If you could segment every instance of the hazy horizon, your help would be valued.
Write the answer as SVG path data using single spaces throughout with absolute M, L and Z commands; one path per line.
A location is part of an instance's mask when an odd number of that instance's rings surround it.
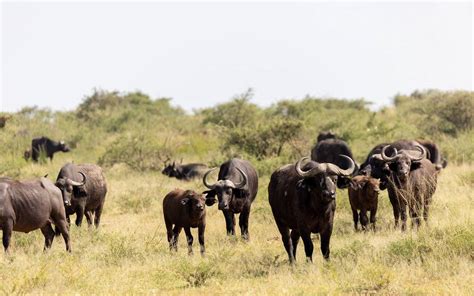
M 472 2 L 456 3 L 343 3 L 194 3 L 92 3 L 24 3 L 2 2 L 1 55 L 2 59 L 0 111 L 16 111 L 25 106 L 49 107 L 54 110 L 69 110 L 76 107 L 95 88 L 128 92 L 139 90 L 154 98 L 171 97 L 174 105 L 178 105 L 188 111 L 211 106 L 226 101 L 250 88 L 254 89 L 254 102 L 265 107 L 281 99 L 301 99 L 307 96 L 353 99 L 365 98 L 377 107 L 391 103 L 391 98 L 398 93 L 409 94 L 417 89 L 472 90 Z

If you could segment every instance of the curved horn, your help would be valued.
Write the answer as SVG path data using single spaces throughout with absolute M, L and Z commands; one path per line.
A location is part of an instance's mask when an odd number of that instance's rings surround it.
M 426 151 L 421 145 L 417 144 L 414 146 L 416 147 L 418 151 L 410 150 L 403 150 L 403 154 L 404 153 L 413 161 L 419 161 L 424 158 L 426 157 Z
M 247 176 L 240 168 L 236 167 L 236 168 L 240 173 L 241 174 L 243 179 L 241 183 L 235 184 L 235 188 L 240 189 L 244 187 L 247 183 L 248 182 L 248 178 Z
M 356 167 L 355 162 L 349 157 L 345 155 L 340 154 L 339 156 L 346 159 L 350 161 L 350 165 L 349 168 L 345 169 L 342 169 L 337 165 L 331 163 L 327 163 L 327 171 L 339 175 L 347 176 L 351 175 L 354 171 Z
M 383 147 L 381 153 L 380 153 L 383 160 L 389 162 L 387 161 L 392 161 L 398 158 L 399 157 L 398 152 L 396 148 L 393 148 L 394 152 L 394 156 L 390 157 L 386 155 L 386 149 L 390 147 L 390 145 L 387 145 Z
M 373 154 L 371 157 L 371 158 L 379 160 L 383 160 L 383 159 L 380 153 L 376 154 Z
M 313 176 L 322 171 L 321 165 L 319 163 L 315 163 L 318 164 L 313 168 L 307 171 L 306 172 L 301 169 L 301 164 L 303 161 L 304 160 L 309 159 L 309 157 L 304 157 L 299 160 L 298 161 L 295 166 L 296 171 L 299 176 L 304 178 Z
M 204 174 L 203 178 L 203 182 L 204 186 L 211 190 L 214 189 L 215 185 L 215 184 L 210 185 L 210 184 L 207 183 L 207 179 L 206 181 L 208 175 L 217 168 L 213 168 L 209 170 Z
M 68 183 L 66 184 L 69 184 L 73 186 L 83 186 L 85 184 L 86 180 L 86 176 L 81 172 L 78 173 L 81 174 L 83 176 L 83 180 L 81 182 L 77 182 L 72 180 L 68 178 L 67 178 L 66 182 Z

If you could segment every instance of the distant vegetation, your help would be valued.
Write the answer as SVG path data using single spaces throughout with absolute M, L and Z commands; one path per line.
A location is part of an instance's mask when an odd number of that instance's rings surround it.
M 240 156 L 254 161 L 261 174 L 266 174 L 279 165 L 294 161 L 301 156 L 308 155 L 319 131 L 331 130 L 347 141 L 354 151 L 357 161 L 362 162 L 370 149 L 376 144 L 403 138 L 421 138 L 433 140 L 438 144 L 450 163 L 472 162 L 474 158 L 474 93 L 465 91 L 444 92 L 435 90 L 416 91 L 410 95 L 395 95 L 394 105 L 374 112 L 368 108 L 370 103 L 365 100 L 322 99 L 308 96 L 301 100 L 282 100 L 264 109 L 252 102 L 253 93 L 251 89 L 225 103 L 188 114 L 181 108 L 172 106 L 170 98 L 151 99 L 148 95 L 138 92 L 123 93 L 95 90 L 74 110 L 66 112 L 56 112 L 35 107 L 26 107 L 16 113 L 5 115 L 12 116 L 0 131 L 0 174 L 15 176 L 26 163 L 22 158 L 23 151 L 29 147 L 32 138 L 45 135 L 57 140 L 64 139 L 84 161 L 95 162 L 110 167 L 117 163 L 123 163 L 137 170 L 159 170 L 167 158 L 182 158 L 186 161 L 200 161 L 215 165 L 232 156 Z

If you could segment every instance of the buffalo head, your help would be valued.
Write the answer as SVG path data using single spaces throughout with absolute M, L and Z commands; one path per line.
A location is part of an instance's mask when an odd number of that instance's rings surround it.
M 380 154 L 375 154 L 372 156 L 373 158 L 383 162 L 383 168 L 386 173 L 387 168 L 397 176 L 399 180 L 404 181 L 408 178 L 410 171 L 418 168 L 422 159 L 426 158 L 426 150 L 420 145 L 418 144 L 415 146 L 416 150 L 401 149 L 399 152 L 396 148 L 392 148 L 393 152 L 391 156 L 387 155 L 387 151 L 390 147 L 390 145 L 386 145 L 382 150 Z
M 56 181 L 55 185 L 61 190 L 62 195 L 65 206 L 70 206 L 74 189 L 80 187 L 83 192 L 83 187 L 86 181 L 86 176 L 81 172 L 78 173 L 82 175 L 83 179 L 81 182 L 77 182 L 65 177 L 60 178 Z
M 70 147 L 63 141 L 59 141 L 59 143 L 58 147 L 60 151 L 64 152 L 68 152 L 70 151 Z
M 237 170 L 241 176 L 241 182 L 236 184 L 230 180 L 219 180 L 213 184 L 209 184 L 207 181 L 207 176 L 217 168 L 214 168 L 206 172 L 203 178 L 203 184 L 210 190 L 205 192 L 207 195 L 206 204 L 211 205 L 215 203 L 215 199 L 214 197 L 216 194 L 219 202 L 218 207 L 221 210 L 228 210 L 230 205 L 233 198 L 242 198 L 244 194 L 243 190 L 248 181 L 248 177 L 241 169 L 237 167 Z
M 321 196 L 324 202 L 329 202 L 335 199 L 336 195 L 336 185 L 338 176 L 349 176 L 355 171 L 356 166 L 353 160 L 349 157 L 345 155 L 339 155 L 350 163 L 348 169 L 343 169 L 336 165 L 331 163 L 319 163 L 311 160 L 302 167 L 302 162 L 309 159 L 309 157 L 303 157 L 295 164 L 296 173 L 303 178 L 299 186 L 304 189 L 307 189 L 310 193 L 313 189 Z

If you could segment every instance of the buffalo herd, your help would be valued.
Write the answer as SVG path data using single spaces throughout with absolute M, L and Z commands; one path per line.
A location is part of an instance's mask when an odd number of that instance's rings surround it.
M 295 263 L 298 241 L 302 239 L 307 260 L 312 262 L 313 248 L 312 233 L 319 233 L 320 249 L 325 260 L 330 258 L 330 244 L 336 207 L 336 189 L 347 189 L 355 230 L 359 230 L 358 223 L 365 230 L 375 230 L 379 191 L 386 189 L 393 209 L 395 227 L 406 231 L 407 209 L 413 226 L 418 229 L 422 219 L 427 223 L 433 195 L 436 189 L 438 173 L 448 164 L 436 144 L 426 140 L 402 140 L 380 144 L 371 149 L 365 161 L 359 165 L 355 160 L 348 144 L 331 132 L 321 132 L 309 157 L 302 157 L 292 164 L 283 165 L 272 173 L 268 187 L 268 201 L 290 263 Z M 0 227 L 3 232 L 3 246 L 8 251 L 12 231 L 27 232 L 40 228 L 45 238 L 45 250 L 50 247 L 55 235 L 63 235 L 67 250 L 71 251 L 69 236 L 70 215 L 76 214 L 75 225 L 80 226 L 85 215 L 89 226 L 99 227 L 107 190 L 106 180 L 102 169 L 98 165 L 69 163 L 60 168 L 55 184 L 45 177 L 30 181 L 19 181 L 4 177 L 0 179 Z M 207 189 L 201 193 L 191 190 L 174 189 L 163 198 L 163 212 L 170 250 L 177 250 L 178 236 L 184 227 L 188 245 L 188 253 L 192 254 L 193 237 L 190 228 L 197 228 L 201 255 L 205 254 L 204 234 L 206 226 L 206 207 L 217 203 L 224 216 L 227 235 L 235 235 L 235 215 L 239 213 L 239 223 L 242 239 L 249 240 L 249 220 L 252 204 L 257 196 L 258 186 L 258 173 L 248 160 L 233 158 L 220 165 L 216 181 L 210 181 L 211 175 L 217 168 L 209 169 L 207 165 L 198 163 L 185 164 L 165 163 L 162 174 L 186 181 L 199 177 Z M 41 152 L 52 160 L 55 151 L 69 152 L 69 148 L 63 141 L 57 142 L 44 137 L 33 139 L 29 156 L 36 162 Z

